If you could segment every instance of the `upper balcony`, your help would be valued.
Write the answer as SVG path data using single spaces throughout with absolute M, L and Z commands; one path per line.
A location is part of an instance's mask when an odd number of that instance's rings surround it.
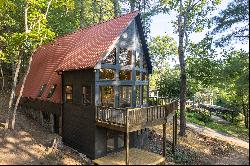
M 135 131 L 149 127 L 166 123 L 166 122 L 174 116 L 176 111 L 178 107 L 178 103 L 179 102 L 175 101 L 174 102 L 168 103 L 164 105 L 160 105 L 140 108 L 115 108 L 99 106 L 96 107 L 96 125 L 99 126 L 103 127 L 124 132 L 131 132 Z

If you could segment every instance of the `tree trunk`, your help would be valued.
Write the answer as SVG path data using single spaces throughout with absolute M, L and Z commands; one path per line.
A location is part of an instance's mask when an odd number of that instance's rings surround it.
M 3 71 L 2 66 L 2 61 L 0 59 L 0 68 L 2 80 L 2 91 L 4 91 L 5 84 L 5 80 Z
M 114 11 L 114 15 L 115 17 L 119 16 L 120 12 L 119 14 L 119 1 L 117 0 L 113 0 L 113 4 L 114 8 L 113 7 Z
M 242 102 L 242 106 L 244 117 L 244 123 L 246 128 L 249 128 L 249 124 L 248 126 L 249 123 L 248 122 L 248 109 L 246 107 L 246 103 L 245 105 L 243 94 L 241 98 Z
M 16 113 L 20 100 L 22 96 L 25 82 L 29 73 L 32 60 L 32 53 L 29 61 L 28 68 L 23 79 L 21 88 L 17 99 L 15 105 L 13 112 L 13 114 L 11 124 L 11 129 L 15 130 L 14 129 L 15 127 Z
M 22 57 L 24 52 L 25 51 L 21 50 L 19 52 L 19 57 L 18 62 L 15 69 L 15 73 L 14 75 L 12 89 L 10 99 L 9 101 L 8 114 L 6 122 L 5 129 L 7 129 L 13 126 L 12 124 L 13 119 L 12 116 L 14 115 L 13 104 L 14 99 L 16 94 L 15 94 L 17 82 L 18 77 L 21 65 L 22 59 Z M 27 41 L 28 35 L 27 35 L 29 31 L 28 24 L 28 10 L 29 6 L 28 2 L 25 2 L 24 15 L 25 16 L 24 21 L 25 25 L 26 39 L 26 48 L 28 44 Z M 19 48 L 22 49 L 24 48 Z M 13 70 L 14 72 L 14 67 Z M 16 107 L 16 102 L 15 105 Z
M 13 103 L 15 96 L 15 92 L 17 83 L 18 75 L 20 70 L 21 62 L 21 55 L 19 55 L 19 59 L 15 69 L 15 73 L 14 75 L 12 89 L 10 99 L 9 101 L 8 114 L 6 121 L 5 129 L 8 129 L 10 126 L 11 117 L 12 113 Z
M 185 59 L 184 44 L 183 46 L 184 42 L 185 27 L 186 21 L 182 22 L 183 13 L 182 5 L 182 1 L 180 0 L 180 14 L 178 20 L 178 24 L 179 42 L 178 51 L 180 67 L 181 72 L 180 73 L 180 132 L 180 136 L 184 136 L 186 133 L 186 119 L 185 114 L 186 96 L 186 68 Z

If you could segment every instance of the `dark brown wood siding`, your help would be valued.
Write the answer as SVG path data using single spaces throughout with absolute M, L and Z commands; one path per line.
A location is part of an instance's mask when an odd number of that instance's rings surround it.
M 94 112 L 95 106 L 94 102 L 95 100 L 95 74 L 93 69 L 87 69 L 89 70 L 73 71 L 63 72 L 63 86 L 67 85 L 71 85 L 73 88 L 73 103 L 63 103 L 63 130 L 62 134 L 64 143 L 76 149 L 85 154 L 92 159 L 95 158 L 95 110 Z M 89 106 L 84 106 L 82 103 L 82 86 L 91 84 L 92 92 L 92 104 Z M 64 93 L 61 94 L 64 95 Z

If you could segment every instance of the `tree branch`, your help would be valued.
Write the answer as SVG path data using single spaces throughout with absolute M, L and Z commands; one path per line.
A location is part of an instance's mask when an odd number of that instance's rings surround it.
M 47 9 L 45 15 L 45 20 L 47 17 L 48 13 L 52 0 L 50 0 L 48 4 Z

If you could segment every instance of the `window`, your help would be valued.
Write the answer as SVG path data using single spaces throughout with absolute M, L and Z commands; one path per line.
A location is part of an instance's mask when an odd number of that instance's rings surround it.
M 57 86 L 55 83 L 54 85 L 52 85 L 48 95 L 47 98 L 53 97 L 52 96 L 54 93 Z
M 131 107 L 132 101 L 132 87 L 130 86 L 120 86 L 120 94 L 119 92 L 120 96 L 119 101 L 119 106 L 123 108 L 127 107 Z
M 91 86 L 83 86 L 82 89 L 82 103 L 85 105 L 90 105 L 91 103 Z
M 122 80 L 131 80 L 132 76 L 132 71 L 127 70 L 123 70 L 119 72 L 119 79 Z
M 132 51 L 131 50 L 123 49 L 121 47 L 120 51 L 119 62 L 122 66 L 131 65 L 132 55 Z
M 66 86 L 65 87 L 65 102 L 68 103 L 72 103 L 73 101 L 73 90 L 72 86 L 68 85 Z
M 114 91 L 113 86 L 100 86 L 100 93 L 101 105 L 110 107 L 114 107 Z
M 46 84 L 42 85 L 42 86 L 39 92 L 38 97 L 41 97 L 45 90 L 47 84 Z
M 143 86 L 143 105 L 147 104 L 148 94 L 148 86 L 144 85 Z
M 138 85 L 136 87 L 136 107 L 140 107 L 141 103 L 141 99 L 140 101 L 141 97 L 141 89 L 140 91 L 141 87 L 142 86 Z
M 114 48 L 111 52 L 102 62 L 102 63 L 115 64 L 116 64 L 116 48 Z
M 100 79 L 110 80 L 114 80 L 115 78 L 115 70 L 111 69 L 100 69 Z

